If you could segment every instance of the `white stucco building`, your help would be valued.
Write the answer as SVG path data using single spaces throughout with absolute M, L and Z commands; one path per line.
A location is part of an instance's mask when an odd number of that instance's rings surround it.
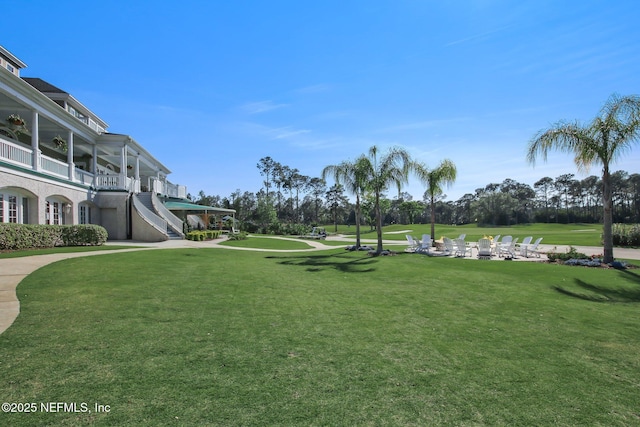
M 171 171 L 129 135 L 109 133 L 105 122 L 70 94 L 39 78 L 20 77 L 21 70 L 27 65 L 0 45 L 0 222 L 39 224 L 99 224 L 106 228 L 112 240 L 132 239 L 146 241 L 159 241 L 171 238 L 183 238 L 183 222 L 161 203 L 166 198 L 185 200 L 187 191 L 184 186 L 172 184 L 167 178 Z

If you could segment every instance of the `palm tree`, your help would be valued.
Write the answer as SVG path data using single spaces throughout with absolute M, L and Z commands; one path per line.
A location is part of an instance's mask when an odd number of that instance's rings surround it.
M 360 161 L 366 170 L 367 184 L 366 189 L 372 193 L 374 197 L 374 208 L 376 220 L 377 238 L 377 246 L 376 253 L 379 254 L 383 251 L 382 238 L 382 217 L 380 200 L 383 194 L 391 184 L 395 184 L 399 193 L 403 183 L 407 182 L 409 171 L 413 164 L 407 151 L 402 148 L 396 147 L 392 148 L 379 159 L 377 146 L 373 146 L 369 150 L 368 156 L 361 156 Z
M 414 163 L 413 168 L 419 179 L 425 184 L 427 188 L 425 193 L 428 195 L 430 206 L 431 230 L 431 239 L 435 241 L 435 204 L 437 197 L 443 193 L 443 186 L 449 186 L 455 182 L 457 174 L 457 170 L 455 165 L 450 159 L 445 159 L 436 168 L 429 170 L 423 163 Z
M 325 167 L 322 172 L 323 181 L 328 175 L 332 176 L 337 184 L 344 186 L 346 190 L 356 196 L 355 212 L 356 226 L 356 242 L 355 249 L 357 250 L 361 247 L 360 226 L 360 220 L 361 216 L 360 212 L 361 198 L 367 183 L 366 166 L 363 162 L 362 156 L 353 162 L 344 161 L 337 165 L 330 165 Z
M 548 129 L 539 131 L 530 142 L 528 147 L 527 160 L 533 165 L 539 153 L 546 162 L 548 152 L 552 149 L 574 154 L 574 161 L 579 170 L 587 171 L 592 164 L 602 164 L 603 204 L 604 209 L 603 218 L 604 263 L 611 263 L 614 259 L 613 255 L 611 181 L 610 166 L 625 153 L 629 151 L 633 143 L 637 142 L 640 137 L 640 97 L 634 95 L 630 96 L 619 96 L 614 94 L 610 97 L 602 108 L 599 115 L 590 123 L 583 125 L 577 122 L 572 123 L 560 122 L 553 125 Z

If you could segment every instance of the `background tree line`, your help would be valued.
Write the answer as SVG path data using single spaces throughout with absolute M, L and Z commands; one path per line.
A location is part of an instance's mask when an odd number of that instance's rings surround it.
M 436 223 L 461 224 L 475 223 L 490 225 L 509 225 L 536 222 L 563 223 L 602 223 L 602 183 L 600 178 L 594 175 L 579 180 L 572 174 L 564 174 L 555 178 L 543 177 L 532 186 L 507 178 L 501 183 L 491 183 L 461 197 L 455 201 L 446 201 L 446 194 L 435 196 L 434 211 Z M 263 179 L 262 187 L 256 192 L 236 190 L 228 196 L 207 195 L 201 190 L 197 196 L 189 196 L 197 204 L 236 210 L 236 218 L 241 221 L 241 228 L 251 232 L 282 232 L 296 224 L 308 226 L 322 224 L 355 224 L 355 204 L 348 199 L 346 189 L 340 185 L 328 186 L 322 178 L 303 175 L 298 169 L 281 164 L 266 156 L 258 162 L 257 167 Z M 612 182 L 612 202 L 613 220 L 617 223 L 640 223 L 640 174 L 618 171 L 611 174 Z M 387 194 L 379 201 L 384 224 L 399 223 L 403 224 L 426 223 L 430 221 L 430 196 L 426 191 L 421 200 L 415 200 L 407 191 L 393 195 Z M 361 222 L 372 229 L 376 226 L 373 195 L 368 194 L 361 201 Z

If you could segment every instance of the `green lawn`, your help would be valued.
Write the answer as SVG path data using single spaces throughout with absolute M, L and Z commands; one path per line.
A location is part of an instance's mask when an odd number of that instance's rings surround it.
M 276 250 L 298 250 L 311 249 L 314 248 L 305 241 L 301 239 L 297 240 L 291 240 L 295 238 L 293 237 L 286 239 L 279 238 L 275 236 L 270 236 L 250 235 L 246 240 L 233 240 L 221 242 L 220 245 L 237 247 L 250 248 Z
M 0 259 L 5 258 L 13 258 L 40 255 L 63 253 L 91 252 L 95 251 L 114 250 L 129 249 L 136 248 L 136 246 L 124 245 L 102 245 L 98 246 L 72 246 L 25 250 L 0 252 Z
M 217 249 L 186 249 L 119 253 L 65 260 L 35 271 L 17 289 L 22 311 L 15 323 L 0 337 L 0 387 L 5 402 L 83 402 L 110 406 L 110 413 L 0 413 L 0 425 L 186 425 L 418 425 L 561 425 L 640 426 L 639 398 L 640 346 L 640 278 L 637 272 L 582 268 L 536 263 L 512 263 L 425 257 L 411 254 L 374 258 L 340 249 L 318 252 L 288 254 L 229 251 Z
M 547 224 L 538 223 L 505 227 L 479 227 L 473 224 L 458 226 L 436 224 L 435 232 L 437 240 L 441 235 L 454 238 L 463 233 L 467 234 L 466 241 L 477 241 L 485 235 L 511 235 L 521 240 L 527 236 L 533 236 L 534 240 L 539 237 L 543 237 L 543 244 L 586 246 L 601 246 L 601 240 L 602 226 L 598 224 Z M 388 240 L 406 240 L 405 234 L 411 234 L 415 237 L 420 238 L 422 234 L 430 234 L 430 224 L 401 224 L 383 227 L 383 239 Z M 377 237 L 375 230 L 371 232 L 370 227 L 366 226 L 362 228 L 362 238 L 373 239 Z M 340 226 L 338 233 L 355 236 L 355 226 Z M 327 225 L 327 230 L 333 232 L 334 228 Z M 412 230 L 408 233 L 404 233 L 403 230 Z

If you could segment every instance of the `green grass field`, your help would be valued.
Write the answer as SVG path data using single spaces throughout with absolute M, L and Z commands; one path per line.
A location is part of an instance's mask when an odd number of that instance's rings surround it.
M 221 242 L 220 244 L 224 246 L 228 246 L 259 249 L 278 250 L 300 250 L 311 249 L 314 248 L 302 239 L 296 240 L 292 237 L 285 239 L 278 238 L 277 236 L 267 236 L 263 237 L 259 235 L 251 236 L 245 240 L 234 240 Z
M 135 248 L 135 246 L 123 245 L 101 245 L 99 246 L 77 246 L 59 247 L 40 249 L 0 252 L 0 259 L 7 258 L 15 258 L 20 257 L 41 255 L 61 253 L 91 252 L 96 251 L 130 249 Z
M 508 227 L 480 227 L 471 224 L 460 226 L 455 226 L 436 224 L 435 231 L 436 240 L 442 236 L 454 238 L 463 233 L 467 234 L 466 241 L 476 241 L 486 235 L 495 236 L 499 234 L 517 237 L 521 240 L 527 236 L 533 236 L 534 240 L 538 237 L 543 237 L 543 244 L 587 246 L 601 246 L 602 225 L 598 224 L 545 224 L 538 223 Z M 424 234 L 430 234 L 430 224 L 402 224 L 383 227 L 383 239 L 388 240 L 406 240 L 405 234 L 410 234 L 419 238 Z M 371 239 L 377 238 L 375 230 L 371 231 L 369 225 L 361 228 L 362 238 Z M 338 226 L 338 233 L 355 236 L 355 226 Z M 331 226 L 326 226 L 327 231 L 333 233 L 335 229 Z M 404 234 L 403 230 L 411 230 Z
M 623 271 L 570 267 L 537 263 L 504 263 L 404 255 L 374 258 L 340 249 L 306 253 L 251 252 L 214 249 L 186 249 L 118 253 L 66 260 L 37 270 L 18 286 L 22 314 L 0 338 L 0 386 L 3 402 L 79 402 L 109 405 L 110 413 L 0 413 L 0 426 L 61 425 L 279 425 L 487 425 L 640 426 L 639 394 L 640 350 L 640 277 L 635 270 Z

